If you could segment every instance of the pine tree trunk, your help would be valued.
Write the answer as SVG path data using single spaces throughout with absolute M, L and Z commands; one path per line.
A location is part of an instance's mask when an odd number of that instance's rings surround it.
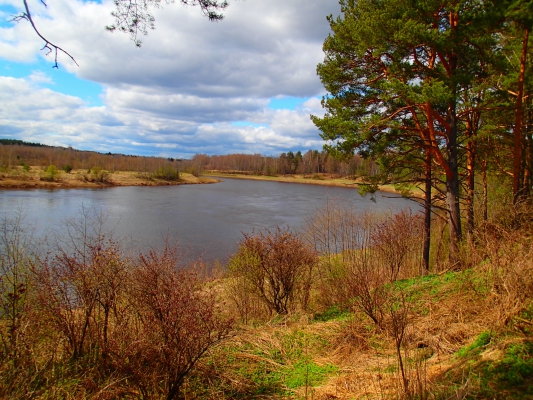
M 424 232 L 423 255 L 423 261 L 425 272 L 429 273 L 430 257 L 431 228 L 431 213 L 432 191 L 432 183 L 431 164 L 432 160 L 431 155 L 431 150 L 426 148 L 425 169 L 425 180 L 424 223 Z
M 517 94 L 515 116 L 515 121 L 513 133 L 514 144 L 513 151 L 513 204 L 518 203 L 522 194 L 522 188 L 524 170 L 523 167 L 523 158 L 524 136 L 522 132 L 523 116 L 523 109 L 524 84 L 529 34 L 529 29 L 525 28 L 520 65 Z
M 525 118 L 525 123 L 523 127 L 524 133 L 525 144 L 524 149 L 524 173 L 523 194 L 525 198 L 530 199 L 533 181 L 532 183 L 533 175 L 532 177 L 533 163 L 533 151 L 532 147 L 533 143 L 533 133 L 531 129 L 533 114 L 531 96 L 531 92 L 525 89 L 526 99 L 526 104 L 525 108 L 528 110 Z
M 458 158 L 457 133 L 457 84 L 456 80 L 457 72 L 457 55 L 452 52 L 449 55 L 448 76 L 452 83 L 452 101 L 448 104 L 447 115 L 447 120 L 449 127 L 446 150 L 449 169 L 449 173 L 446 180 L 446 203 L 448 211 L 449 239 L 450 239 L 449 254 L 450 263 L 455 266 L 459 261 L 459 243 L 462 238 L 461 218 L 460 214 L 459 193 Z M 450 39 L 453 43 L 456 39 L 455 36 L 458 24 L 458 14 L 455 10 L 449 14 L 450 19 L 451 35 Z
M 471 240 L 473 236 L 474 228 L 474 201 L 475 179 L 475 165 L 476 159 L 475 148 L 475 144 L 472 139 L 473 135 L 471 131 L 468 133 L 469 139 L 466 146 L 467 152 L 467 179 L 468 183 L 467 190 L 467 225 L 468 239 Z
M 450 243 L 449 254 L 450 264 L 456 264 L 459 260 L 459 243 L 462 237 L 460 214 L 459 207 L 459 186 L 456 173 L 452 179 L 446 183 L 446 202 L 448 210 L 448 219 Z
M 487 165 L 487 161 L 488 160 L 484 159 L 481 164 L 481 168 L 483 187 L 483 221 L 486 222 L 488 221 L 488 190 L 487 171 L 486 173 Z
M 446 203 L 448 211 L 449 239 L 450 239 L 449 256 L 450 263 L 453 265 L 459 261 L 459 243 L 462 237 L 462 233 L 460 213 L 459 194 L 458 160 L 457 137 L 457 126 L 456 105 L 454 101 L 449 107 L 449 114 L 450 128 L 447 145 L 447 158 L 451 174 L 446 178 Z

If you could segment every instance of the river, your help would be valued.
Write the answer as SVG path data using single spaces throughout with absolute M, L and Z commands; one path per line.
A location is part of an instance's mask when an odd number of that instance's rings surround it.
M 373 202 L 369 196 L 362 198 L 354 188 L 223 178 L 222 182 L 215 184 L 148 187 L 117 187 L 101 189 L 53 189 L 0 190 L 0 212 L 2 217 L 15 215 L 21 209 L 26 222 L 37 235 L 47 235 L 50 229 L 61 230 L 61 223 L 79 216 L 81 208 L 94 209 L 108 216 L 105 228 L 113 230 L 115 238 L 125 238 L 129 249 L 142 250 L 159 247 L 165 237 L 176 238 L 188 261 L 201 257 L 207 261 L 219 260 L 224 263 L 235 250 L 243 232 L 250 233 L 252 229 L 273 228 L 287 225 L 296 229 L 302 228 L 307 218 L 332 198 L 348 202 L 362 212 L 396 212 L 409 207 L 413 210 L 421 209 L 415 202 L 387 193 L 378 193 Z

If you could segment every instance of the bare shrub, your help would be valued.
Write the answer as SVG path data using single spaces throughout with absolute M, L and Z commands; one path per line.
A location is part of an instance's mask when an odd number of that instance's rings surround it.
M 492 223 L 485 223 L 475 231 L 475 242 L 471 247 L 472 257 L 478 261 L 485 276 L 485 287 L 492 292 L 492 300 L 497 306 L 498 313 L 497 318 L 500 323 L 508 323 L 511 319 L 526 308 L 530 307 L 533 296 L 533 250 L 532 241 L 529 231 L 529 226 L 516 229 L 506 224 Z
M 319 288 L 323 304 L 328 307 L 338 304 L 345 307 L 349 306 L 354 295 L 351 286 L 351 281 L 357 281 L 359 276 L 364 276 L 373 271 L 369 250 L 371 249 L 372 240 L 371 236 L 374 223 L 380 218 L 365 214 L 361 215 L 354 208 L 334 200 L 327 202 L 323 208 L 319 209 L 315 215 L 308 220 L 306 232 L 309 241 L 321 256 L 318 274 L 321 284 Z
M 389 288 L 384 285 L 387 283 L 386 275 L 382 273 L 383 270 L 368 262 L 356 263 L 351 266 L 349 274 L 346 279 L 349 292 L 352 297 L 352 303 L 353 307 L 367 315 L 378 327 L 383 328 L 385 306 L 389 298 Z
M 400 397 L 411 398 L 414 393 L 421 394 L 425 389 L 425 381 L 420 373 L 420 368 L 415 368 L 413 375 L 405 361 L 406 339 L 408 327 L 410 323 L 408 305 L 403 292 L 395 287 L 394 283 L 400 276 L 406 277 L 418 274 L 422 271 L 422 218 L 414 216 L 408 211 L 388 216 L 362 215 L 352 208 L 341 204 L 328 202 L 324 208 L 312 219 L 308 222 L 308 234 L 317 249 L 323 253 L 323 261 L 320 266 L 322 287 L 328 301 L 337 301 L 346 307 L 350 306 L 366 315 L 385 333 L 393 340 L 399 373 Z
M 82 206 L 81 219 L 66 221 L 57 249 L 41 263 L 30 254 L 31 244 L 27 242 L 20 219 L 5 219 L 0 222 L 0 381 L 0 398 L 22 398 L 38 396 L 42 393 L 51 398 L 114 398 L 135 397 L 172 399 L 179 395 L 181 385 L 200 357 L 212 347 L 230 334 L 234 322 L 225 316 L 222 304 L 218 302 L 218 286 L 208 283 L 198 268 L 179 269 L 176 251 L 167 246 L 163 251 L 141 255 L 137 263 L 125 254 L 118 242 L 108 239 L 103 232 L 104 216 Z
M 35 271 L 38 278 L 39 291 L 38 295 L 39 307 L 45 324 L 53 334 L 50 339 L 61 345 L 57 357 L 66 357 L 74 361 L 84 358 L 90 358 L 92 365 L 98 369 L 109 367 L 109 347 L 114 335 L 121 329 L 128 318 L 129 308 L 125 290 L 129 282 L 133 263 L 124 253 L 119 243 L 111 238 L 107 238 L 104 228 L 107 218 L 106 214 L 82 205 L 78 217 L 63 222 L 61 229 L 56 235 L 56 251 L 46 259 L 41 268 Z
M 421 400 L 439 398 L 440 392 L 437 396 L 436 386 L 428 377 L 427 361 L 423 351 L 413 348 L 407 344 L 402 346 L 403 347 L 400 352 L 395 355 L 398 362 L 400 356 L 402 360 L 401 368 L 400 363 L 392 386 L 395 395 L 390 397 L 401 399 L 419 399 Z M 445 397 L 451 399 L 456 397 Z
M 372 319 L 378 326 L 383 328 L 384 317 L 388 315 L 394 325 L 399 324 L 397 320 L 399 316 L 396 303 L 400 300 L 404 307 L 406 301 L 396 299 L 393 284 L 400 276 L 405 277 L 419 274 L 422 270 L 422 260 L 420 256 L 422 248 L 422 219 L 418 217 L 413 217 L 410 212 L 404 211 L 398 214 L 386 217 L 380 222 L 372 223 L 365 222 L 361 227 L 371 239 L 369 247 L 366 240 L 359 251 L 353 251 L 353 255 L 349 261 L 349 273 L 346 279 L 349 291 L 354 305 Z M 416 268 L 407 268 L 414 264 Z M 394 333 L 394 338 L 400 334 Z
M 254 286 L 243 276 L 238 275 L 232 270 L 226 279 L 225 291 L 225 295 L 234 307 L 234 314 L 238 315 L 241 322 L 247 324 L 254 320 L 265 320 L 270 314 L 270 309 L 256 292 Z
M 29 227 L 24 224 L 22 211 L 11 217 L 3 217 L 0 221 L 0 377 L 0 397 L 5 398 L 24 391 L 27 387 L 28 379 L 34 375 L 39 367 L 34 355 L 37 339 L 35 333 L 36 327 L 35 318 L 35 282 L 32 271 L 38 261 L 33 250 L 34 243 L 32 235 L 28 233 Z
M 388 286 L 400 276 L 407 277 L 421 272 L 422 234 L 422 220 L 407 211 L 390 216 L 359 213 L 353 208 L 337 202 L 328 202 L 308 223 L 308 238 L 322 255 L 319 271 L 321 283 L 321 291 L 325 304 L 330 305 L 339 304 L 345 307 L 353 306 L 363 312 L 379 326 L 383 328 L 384 306 L 389 300 Z
M 217 303 L 215 293 L 204 286 L 198 271 L 193 268 L 177 268 L 178 259 L 176 251 L 167 246 L 160 254 L 152 251 L 146 255 L 141 255 L 139 265 L 134 274 L 135 285 L 130 294 L 139 320 L 137 346 L 138 350 L 136 367 L 140 388 L 150 388 L 155 392 L 161 392 L 170 400 L 178 395 L 185 378 L 203 354 L 230 334 L 232 327 L 232 321 L 224 317 Z M 163 381 L 163 388 L 158 384 Z
M 12 219 L 5 217 L 0 221 L 0 316 L 2 323 L 0 327 L 0 335 L 2 347 L 2 352 L 5 357 L 10 356 L 16 359 L 19 348 L 18 344 L 25 318 L 28 292 L 28 286 L 32 284 L 31 269 L 31 262 L 27 253 L 26 244 L 23 235 L 23 229 L 20 215 Z
M 405 296 L 400 290 L 394 294 L 392 290 L 386 304 L 385 309 L 388 319 L 386 326 L 386 330 L 389 336 L 393 339 L 402 383 L 403 390 L 405 395 L 409 395 L 410 391 L 409 381 L 402 352 L 409 322 L 408 316 L 408 304 L 406 303 Z
M 98 243 L 86 243 L 86 250 L 69 253 L 63 251 L 46 261 L 39 272 L 40 302 L 43 311 L 54 330 L 66 339 L 68 353 L 73 360 L 77 359 L 92 351 L 98 351 L 92 356 L 107 358 L 110 331 L 115 324 L 110 321 L 111 315 L 118 319 L 123 312 L 119 308 L 124 306 L 118 299 L 124 294 L 126 279 L 131 264 L 122 254 L 117 243 L 111 241 Z
M 63 363 L 67 360 L 81 368 L 96 390 L 101 384 L 105 393 L 125 393 L 135 388 L 145 397 L 162 396 L 172 400 L 177 396 L 185 378 L 202 355 L 231 332 L 232 321 L 224 316 L 217 300 L 217 293 L 208 287 L 199 270 L 192 268 L 178 269 L 177 251 L 167 246 L 159 253 L 155 251 L 140 256 L 137 264 L 123 254 L 118 244 L 99 235 L 93 236 L 78 224 L 72 224 L 71 245 L 62 247 L 58 253 L 45 262 L 39 273 L 39 300 L 41 313 L 57 346 L 57 360 Z M 78 233 L 85 239 L 80 242 Z
M 380 260 L 388 270 L 389 276 L 389 280 L 393 283 L 398 277 L 402 269 L 405 275 L 416 275 L 422 271 L 422 263 L 421 254 L 423 234 L 423 220 L 421 215 L 412 215 L 411 211 L 404 210 L 397 214 L 389 216 L 382 222 L 377 223 L 371 234 L 373 246 L 376 246 L 377 254 Z
M 245 234 L 240 243 L 238 251 L 231 259 L 229 265 L 230 276 L 234 279 L 234 284 L 238 285 L 237 292 L 242 294 L 239 300 L 236 296 L 232 297 L 241 302 L 248 301 L 245 296 L 253 296 L 260 299 L 271 311 L 280 314 L 286 314 L 298 305 L 304 310 L 307 308 L 311 286 L 313 269 L 317 262 L 316 254 L 298 235 L 288 229 L 277 227 L 275 231 L 265 230 L 255 234 Z M 253 297 L 247 297 L 252 301 Z

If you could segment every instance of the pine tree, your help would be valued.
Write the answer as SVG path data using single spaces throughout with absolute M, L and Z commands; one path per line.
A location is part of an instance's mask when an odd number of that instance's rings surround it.
M 502 8 L 500 2 L 457 0 L 411 0 L 342 0 L 341 4 L 342 18 L 329 17 L 332 33 L 324 42 L 325 60 L 316 69 L 328 93 L 322 101 L 327 112 L 323 118 L 311 116 L 327 143 L 326 148 L 333 154 L 350 154 L 356 151 L 363 155 L 374 157 L 393 152 L 401 147 L 403 152 L 427 152 L 430 165 L 440 167 L 436 172 L 444 176 L 445 192 L 451 242 L 450 258 L 453 263 L 457 258 L 458 243 L 462 236 L 460 212 L 460 145 L 463 133 L 459 113 L 463 105 L 462 90 L 477 79 L 480 63 L 489 63 L 495 45 L 492 33 L 499 25 L 495 22 L 502 21 Z

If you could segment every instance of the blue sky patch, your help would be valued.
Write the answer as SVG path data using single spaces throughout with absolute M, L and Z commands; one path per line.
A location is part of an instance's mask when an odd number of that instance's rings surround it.
M 13 17 L 20 14 L 16 8 L 11 5 L 3 4 L 4 5 L 0 5 L 0 27 L 4 28 L 8 28 L 12 27 L 14 23 L 17 23 L 11 21 Z
M 33 73 L 37 72 L 44 73 L 53 82 L 39 82 L 37 86 L 45 87 L 57 92 L 81 98 L 89 106 L 102 106 L 101 94 L 103 90 L 101 85 L 90 81 L 78 78 L 76 75 L 68 72 L 59 65 L 58 69 L 52 68 L 53 64 L 39 57 L 37 61 L 30 63 L 17 63 L 4 60 L 0 60 L 0 75 L 18 78 L 27 78 Z
M 268 108 L 273 109 L 285 109 L 294 110 L 308 100 L 308 98 L 304 98 L 285 96 L 278 98 L 271 98 L 269 103 Z

